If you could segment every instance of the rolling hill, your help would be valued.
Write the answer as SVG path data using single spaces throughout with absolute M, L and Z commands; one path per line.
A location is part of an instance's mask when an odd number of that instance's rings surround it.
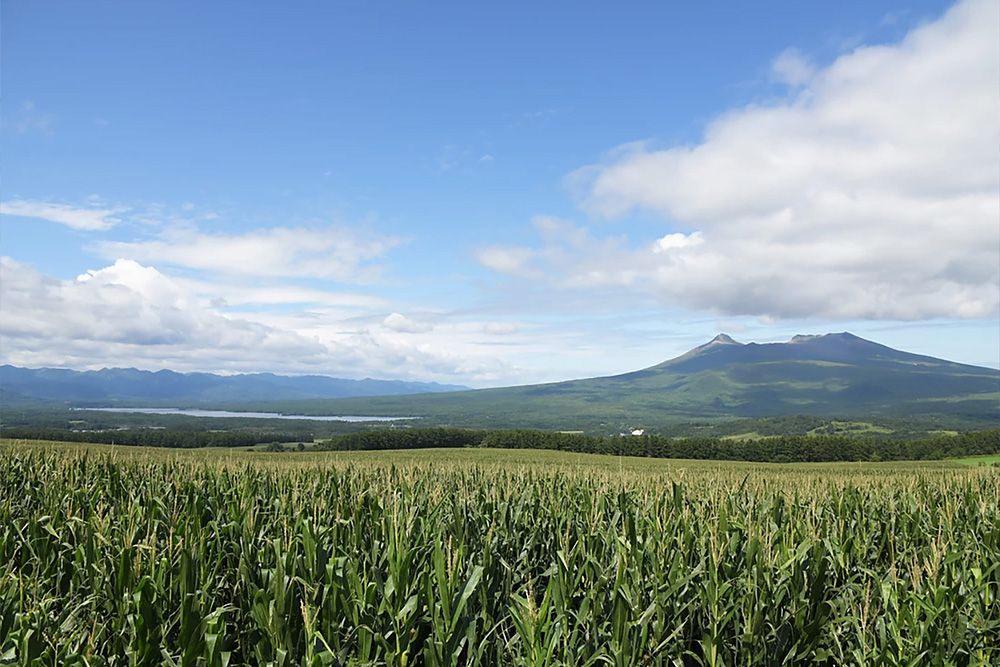
M 683 355 L 643 370 L 612 376 L 535 385 L 423 395 L 298 402 L 295 410 L 315 414 L 358 414 L 426 417 L 429 422 L 476 426 L 608 429 L 629 426 L 655 426 L 683 421 L 786 416 L 929 418 L 944 424 L 990 424 L 1000 422 L 1000 371 L 899 351 L 845 332 L 814 336 L 799 335 L 784 343 L 742 344 L 723 334 Z
M 34 369 L 3 365 L 0 369 L 0 402 L 10 405 L 43 402 L 67 402 L 75 404 L 102 405 L 117 403 L 133 405 L 164 404 L 184 406 L 252 401 L 268 401 L 391 395 L 463 390 L 462 386 L 433 383 L 367 379 L 355 380 L 316 375 L 306 376 L 284 376 L 267 373 L 226 376 L 206 373 L 179 373 L 168 370 L 153 372 L 127 368 L 114 368 L 91 371 L 46 368 Z

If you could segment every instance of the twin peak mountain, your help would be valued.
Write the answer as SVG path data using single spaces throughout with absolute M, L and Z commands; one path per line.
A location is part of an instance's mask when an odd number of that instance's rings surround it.
M 940 424 L 1000 423 L 1000 371 L 904 352 L 844 332 L 821 335 L 797 335 L 783 343 L 740 343 L 724 333 L 678 357 L 641 370 L 616 375 L 534 385 L 474 390 L 438 385 L 339 380 L 324 377 L 230 376 L 110 369 L 81 373 L 67 370 L 0 367 L 0 394 L 6 403 L 44 399 L 70 403 L 105 401 L 171 401 L 171 405 L 247 401 L 253 398 L 314 400 L 295 406 L 318 414 L 417 415 L 441 423 L 528 425 L 549 428 L 580 428 L 579 424 L 646 423 L 738 417 L 805 415 L 836 417 L 858 416 L 933 417 Z

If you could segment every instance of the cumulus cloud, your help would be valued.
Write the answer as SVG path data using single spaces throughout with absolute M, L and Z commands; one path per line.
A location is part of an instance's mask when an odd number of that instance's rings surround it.
M 296 292 L 294 287 L 236 288 L 172 276 L 133 260 L 121 259 L 68 280 L 54 278 L 8 257 L 0 257 L 0 362 L 29 366 L 65 366 L 77 368 L 124 366 L 159 369 L 248 372 L 262 371 L 468 382 L 484 382 L 515 377 L 515 369 L 488 350 L 474 344 L 465 328 L 479 332 L 479 324 L 452 324 L 445 332 L 430 334 L 431 326 L 395 313 L 384 319 L 385 327 L 371 327 L 364 323 L 371 320 L 356 311 L 385 306 L 381 300 L 368 302 L 363 295 L 331 293 L 327 299 L 311 290 Z M 311 305 L 298 309 L 226 312 L 227 302 L 291 304 L 306 298 Z
M 218 355 L 221 367 L 232 360 L 253 355 L 270 358 L 292 355 L 300 359 L 314 361 L 326 351 L 321 344 L 288 331 L 281 331 L 242 319 L 225 316 L 208 308 L 180 285 L 155 269 L 130 260 L 119 260 L 110 266 L 84 273 L 73 280 L 58 280 L 4 256 L 0 261 L 2 280 L 0 287 L 4 316 L 4 356 L 14 363 L 31 363 L 45 357 L 48 363 L 71 362 L 76 359 L 112 363 L 116 359 L 163 360 L 184 356 L 187 352 L 210 351 Z M 184 359 L 185 366 L 193 359 Z
M 814 71 L 788 53 L 775 63 L 788 82 L 804 84 L 789 100 L 764 106 L 751 106 L 724 113 L 710 124 L 700 144 L 656 150 L 637 143 L 612 152 L 606 162 L 584 168 L 570 177 L 583 192 L 582 207 L 594 217 L 618 217 L 640 209 L 663 215 L 674 230 L 653 243 L 631 245 L 621 238 L 597 238 L 580 226 L 539 228 L 539 246 L 488 248 L 479 253 L 480 262 L 494 270 L 523 277 L 546 275 L 558 286 L 626 285 L 696 308 L 738 315 L 888 319 L 995 317 L 1000 307 L 1000 154 L 1000 106 L 996 93 L 1000 80 L 1000 5 L 992 0 L 970 0 L 956 5 L 938 20 L 915 29 L 896 45 L 861 47 Z
M 106 231 L 122 221 L 117 216 L 125 209 L 96 206 L 92 207 L 84 207 L 40 201 L 24 200 L 13 200 L 0 203 L 0 215 L 24 218 L 40 219 L 59 224 L 82 231 Z
M 273 227 L 235 234 L 207 233 L 192 227 L 168 228 L 155 240 L 131 242 L 104 242 L 95 245 L 94 249 L 99 255 L 108 259 L 127 257 L 143 262 L 236 276 L 285 277 L 304 277 L 330 279 L 353 283 L 366 283 L 377 279 L 381 268 L 374 262 L 402 242 L 399 238 L 361 233 L 351 229 L 330 226 L 317 228 Z

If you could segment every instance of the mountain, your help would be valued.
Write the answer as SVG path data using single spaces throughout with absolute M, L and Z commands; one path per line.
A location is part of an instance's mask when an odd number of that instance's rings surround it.
M 932 417 L 940 424 L 1000 422 L 1000 371 L 903 352 L 844 332 L 821 335 L 799 335 L 784 343 L 742 344 L 724 333 L 685 354 L 646 369 L 613 376 L 544 384 L 431 395 L 310 402 L 296 408 L 318 413 L 424 416 L 433 421 L 480 426 L 532 426 L 548 428 L 615 428 L 619 425 L 657 425 L 706 419 L 807 415 L 830 417 L 880 416 L 897 418 Z
M 46 368 L 34 369 L 3 365 L 0 369 L 0 402 L 10 405 L 42 401 L 69 402 L 92 405 L 115 403 L 144 404 L 155 403 L 177 405 L 255 401 L 269 401 L 392 395 L 462 390 L 463 386 L 432 383 L 366 379 L 354 380 L 320 376 L 285 376 L 266 373 L 225 376 L 206 373 L 178 373 L 167 369 L 155 372 L 126 368 L 114 368 L 91 371 Z

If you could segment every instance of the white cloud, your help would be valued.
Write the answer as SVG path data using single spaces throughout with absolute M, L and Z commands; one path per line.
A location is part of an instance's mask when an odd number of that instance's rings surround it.
M 531 249 L 511 246 L 492 246 L 478 250 L 475 255 L 478 261 L 488 268 L 503 273 L 519 273 L 533 257 L 535 253 Z
M 605 163 L 584 168 L 570 177 L 583 191 L 582 205 L 591 215 L 616 218 L 639 208 L 663 215 L 674 229 L 656 242 L 636 245 L 621 238 L 600 238 L 575 225 L 538 225 L 540 242 L 536 247 L 494 247 L 478 252 L 480 262 L 497 271 L 570 288 L 620 287 L 649 292 L 691 307 L 738 315 L 910 320 L 939 317 L 993 318 L 1000 309 L 1000 154 L 1000 102 L 996 93 L 1000 80 L 1000 5 L 992 0 L 971 0 L 956 6 L 939 19 L 914 30 L 900 44 L 859 48 L 811 74 L 805 87 L 784 103 L 735 109 L 711 122 L 701 144 L 657 150 L 635 143 L 613 152 Z
M 182 358 L 185 366 L 190 365 L 200 350 L 217 352 L 220 366 L 238 359 L 292 356 L 303 361 L 314 361 L 326 351 L 320 343 L 287 331 L 279 331 L 247 320 L 225 316 L 209 308 L 175 281 L 156 270 L 129 260 L 118 260 L 113 265 L 84 273 L 73 280 L 54 279 L 4 256 L 0 261 L 3 319 L 4 356 L 15 363 L 26 363 L 45 357 L 52 363 L 81 357 L 89 363 L 120 365 L 118 360 L 139 359 L 147 362 Z M 191 360 L 183 357 L 189 352 L 194 353 Z
M 335 227 L 295 228 L 278 227 L 261 229 L 236 234 L 206 233 L 186 225 L 179 228 L 167 228 L 156 240 L 133 242 L 105 242 L 94 245 L 98 254 L 108 259 L 127 257 L 143 262 L 236 276 L 324 278 L 353 283 L 364 283 L 376 280 L 381 270 L 374 262 L 403 241 L 397 238 L 362 233 L 346 228 Z
M 506 336 L 516 333 L 521 329 L 516 324 L 509 322 L 487 322 L 482 325 L 483 332 L 495 336 Z
M 695 232 L 691 234 L 675 233 L 668 234 L 658 239 L 653 245 L 652 249 L 654 253 L 668 252 L 673 249 L 692 247 L 702 244 L 704 239 L 700 232 Z
M 382 320 L 382 326 L 393 331 L 400 333 L 422 333 L 430 331 L 434 328 L 430 323 L 414 320 L 403 315 L 397 312 L 393 312 L 387 316 Z
M 0 201 L 0 215 L 5 216 L 40 219 L 60 224 L 75 229 L 85 231 L 103 231 L 109 229 L 122 221 L 116 215 L 122 213 L 124 209 L 98 206 L 92 207 L 82 207 L 56 203 L 26 200 Z
M 771 71 L 775 78 L 779 81 L 793 87 L 798 87 L 808 83 L 812 80 L 816 72 L 815 68 L 802 53 L 795 49 L 787 49 L 777 56 L 771 63 Z
M 385 301 L 382 297 L 346 292 L 336 292 L 282 284 L 257 286 L 237 285 L 225 283 L 211 283 L 204 281 L 183 280 L 193 289 L 203 294 L 210 295 L 219 305 L 231 307 L 240 306 L 299 305 L 320 305 L 328 307 L 355 308 L 377 308 L 385 305 Z
M 344 370 L 339 372 L 355 377 L 367 375 L 476 384 L 508 383 L 523 376 L 524 371 L 502 357 L 509 349 L 493 347 L 481 341 L 482 324 L 449 317 L 440 313 L 435 314 L 434 327 L 416 326 L 412 332 L 395 330 L 382 324 L 386 318 L 379 316 L 343 317 L 338 313 L 318 308 L 289 313 L 273 313 L 254 315 L 256 319 L 276 328 L 294 330 L 305 336 L 321 340 L 330 347 Z
M 34 366 L 65 366 L 84 369 L 116 366 L 193 371 L 315 373 L 347 377 L 371 377 L 480 383 L 512 379 L 518 371 L 488 348 L 473 341 L 482 328 L 477 324 L 451 323 L 445 331 L 430 333 L 431 325 L 394 313 L 385 319 L 385 327 L 365 325 L 373 319 L 362 314 L 384 302 L 364 302 L 363 296 L 333 293 L 327 301 L 313 291 L 301 295 L 289 287 L 247 288 L 242 297 L 236 288 L 167 275 L 155 268 L 125 258 L 67 281 L 53 278 L 8 257 L 0 257 L 0 363 Z M 251 303 L 294 304 L 301 298 L 309 298 L 309 308 L 229 312 L 225 309 L 241 297 Z

